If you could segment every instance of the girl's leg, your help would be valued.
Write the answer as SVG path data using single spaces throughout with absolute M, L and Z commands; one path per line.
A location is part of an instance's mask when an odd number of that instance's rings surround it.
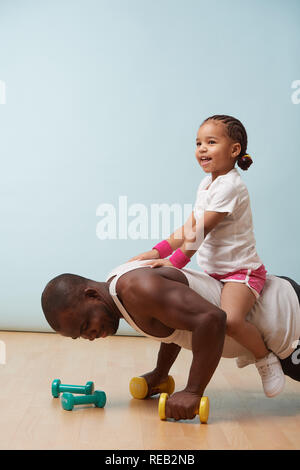
M 256 300 L 255 296 L 248 286 L 242 283 L 236 282 L 225 282 L 222 290 L 221 299 L 221 307 L 227 314 L 227 328 L 226 333 L 232 337 L 246 348 L 251 351 L 257 360 L 261 359 L 269 354 L 261 335 L 258 329 L 251 323 L 245 320 L 246 316 L 253 306 Z

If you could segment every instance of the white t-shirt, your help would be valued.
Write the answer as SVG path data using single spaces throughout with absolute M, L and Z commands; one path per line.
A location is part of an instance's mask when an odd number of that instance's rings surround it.
M 197 262 L 201 268 L 209 273 L 214 273 L 223 274 L 241 269 L 249 269 L 254 270 L 258 268 L 263 264 L 256 251 L 256 243 L 253 231 L 253 227 L 252 216 L 248 191 L 246 186 L 242 180 L 238 171 L 235 167 L 225 175 L 218 176 L 213 182 L 211 175 L 204 178 L 198 187 L 196 201 L 193 210 L 197 223 L 205 211 L 228 212 L 228 214 L 206 237 L 200 246 L 197 252 Z
M 290 282 L 268 273 L 263 292 L 247 316 L 247 320 L 253 324 L 259 329 L 268 348 L 276 354 L 279 358 L 283 359 L 289 356 L 297 346 L 300 335 L 300 308 L 297 295 Z M 106 276 L 106 282 L 113 276 L 117 276 L 110 283 L 110 293 L 117 306 L 127 322 L 139 333 L 161 342 L 177 344 L 186 349 L 192 349 L 192 332 L 185 330 L 175 330 L 169 337 L 161 338 L 150 336 L 137 327 L 116 296 L 116 283 L 119 277 L 132 270 L 144 267 L 145 260 L 126 263 L 115 268 Z M 184 268 L 180 271 L 187 277 L 189 287 L 211 303 L 219 307 L 222 288 L 222 283 L 204 273 L 191 269 Z M 244 357 L 245 365 L 255 362 L 253 354 L 237 342 L 233 338 L 226 335 L 222 355 L 227 358 L 234 357 Z

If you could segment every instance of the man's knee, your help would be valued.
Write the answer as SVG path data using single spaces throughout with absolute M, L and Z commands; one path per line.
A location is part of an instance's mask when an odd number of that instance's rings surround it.
M 219 329 L 224 330 L 226 329 L 226 319 L 227 317 L 226 312 L 218 308 L 217 308 L 207 313 L 207 319 L 210 323 L 212 328 L 214 326 Z

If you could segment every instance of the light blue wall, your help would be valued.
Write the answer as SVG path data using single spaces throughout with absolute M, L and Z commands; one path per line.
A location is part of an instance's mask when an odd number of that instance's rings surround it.
M 299 240 L 300 105 L 292 102 L 292 83 L 300 78 L 300 0 L 67 0 L 0 0 L 0 80 L 6 84 L 6 104 L 0 104 L 1 293 L 0 329 L 49 330 L 40 308 L 40 295 L 48 280 L 60 273 L 69 272 L 100 280 L 114 267 L 152 246 L 158 240 L 99 240 L 96 235 L 97 222 L 96 209 L 102 203 L 113 204 L 118 211 L 118 196 L 127 196 L 128 204 L 141 203 L 149 209 L 152 203 L 193 204 L 198 183 L 204 176 L 194 157 L 194 143 L 197 129 L 202 120 L 212 114 L 231 114 L 242 120 L 248 132 L 249 150 L 256 163 L 243 175 L 251 196 L 258 250 L 269 272 L 293 277 L 300 282 Z

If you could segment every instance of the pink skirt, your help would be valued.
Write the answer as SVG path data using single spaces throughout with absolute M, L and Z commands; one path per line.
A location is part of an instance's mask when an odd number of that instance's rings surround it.
M 222 282 L 238 282 L 246 284 L 252 291 L 257 298 L 259 297 L 262 290 L 264 286 L 266 279 L 266 274 L 267 272 L 264 265 L 261 265 L 258 269 L 254 270 L 248 269 L 243 269 L 225 274 L 220 275 L 216 273 L 207 273 L 212 277 Z

